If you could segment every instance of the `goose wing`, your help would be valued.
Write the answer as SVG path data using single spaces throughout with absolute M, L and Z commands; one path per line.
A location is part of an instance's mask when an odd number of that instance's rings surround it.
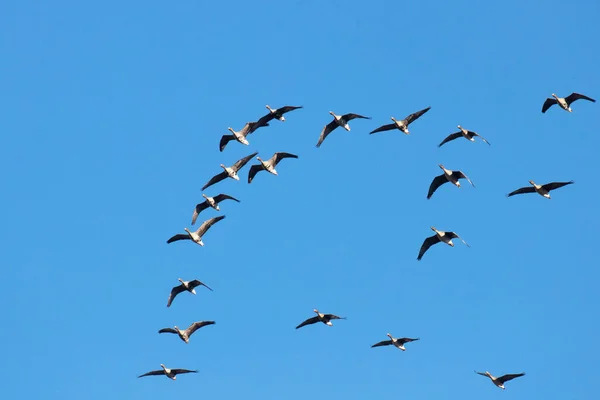
M 274 165 L 277 165 L 282 159 L 287 158 L 298 158 L 298 156 L 290 153 L 282 152 L 278 152 L 274 154 L 270 161 L 272 161 Z
M 216 196 L 215 195 L 214 200 L 218 203 L 219 203 L 224 200 L 228 199 L 233 200 L 239 203 L 241 201 L 239 200 L 226 194 L 220 194 Z
M 502 383 L 504 383 L 511 380 L 525 375 L 525 373 L 519 373 L 515 374 L 506 374 L 495 379 L 498 381 Z
M 480 137 L 480 139 L 489 145 L 491 145 L 486 139 L 477 133 L 472 131 L 468 131 L 468 132 L 471 136 L 475 136 Z
M 407 126 L 408 125 L 416 120 L 428 111 L 429 111 L 431 107 L 428 107 L 426 108 L 411 114 L 405 118 L 405 122 Z
M 580 99 L 588 100 L 589 101 L 593 102 L 597 101 L 593 99 L 582 94 L 576 93 L 575 92 L 569 95 L 570 96 L 565 97 L 565 101 L 570 105 L 573 102 Z
M 204 190 L 209 187 L 223 180 L 228 177 L 228 175 L 226 171 L 222 171 L 222 172 L 212 177 L 202 188 L 202 190 Z
M 189 285 L 193 288 L 194 288 L 198 286 L 203 286 L 210 290 L 211 291 L 213 291 L 214 290 L 202 282 L 196 279 L 191 281 L 190 280 Z M 184 290 L 186 289 L 181 289 Z
M 393 343 L 392 340 L 383 340 L 385 341 L 381 341 L 371 346 L 371 348 L 390 345 Z
M 200 321 L 192 323 L 186 330 L 188 335 L 188 338 L 191 334 L 192 335 L 195 331 L 205 326 L 215 324 L 215 321 Z
M 527 187 L 523 187 L 516 190 L 508 194 L 507 193 L 507 197 L 510 197 L 514 195 L 528 193 L 533 193 L 535 192 L 535 188 L 533 186 L 529 186 Z
M 296 329 L 298 329 L 304 326 L 312 324 L 319 322 L 319 318 L 316 316 L 308 319 L 307 319 L 297 326 Z
M 371 119 L 371 117 L 368 117 L 353 113 L 347 113 L 349 114 L 345 114 L 341 117 L 346 121 L 349 121 L 353 119 Z
M 468 247 L 470 247 L 470 245 L 465 241 L 457 234 L 455 232 L 451 232 L 451 231 L 449 232 L 445 232 L 445 235 L 450 238 L 452 239 L 456 239 L 455 238 L 460 240 Z
M 263 170 L 264 170 L 264 166 L 261 164 L 255 164 L 257 165 L 252 165 L 250 168 L 248 176 L 248 183 L 250 184 L 254 178 L 257 173 Z
M 458 132 L 451 134 L 444 139 L 438 146 L 439 147 L 448 142 L 456 139 L 462 136 L 462 134 L 461 132 Z
M 340 317 L 333 314 L 324 314 L 324 319 L 331 320 L 342 319 L 346 319 L 346 317 Z
M 209 230 L 211 226 L 223 219 L 225 218 L 225 215 L 221 215 L 210 219 L 203 222 L 196 232 L 201 238 L 208 230 Z
M 388 131 L 397 128 L 396 124 L 394 123 L 390 124 L 389 124 L 381 126 L 370 132 L 370 134 L 371 134 L 383 131 Z
M 258 121 L 254 122 L 250 122 L 245 125 L 242 129 L 241 133 L 245 136 L 246 136 L 252 133 L 258 129 L 258 128 L 263 127 L 269 126 L 269 122 L 272 118 L 273 120 L 273 116 L 269 114 L 270 115 L 266 115 L 260 118 Z
M 171 373 L 176 374 L 174 375 L 180 374 L 191 373 L 195 373 L 199 372 L 197 370 L 179 369 L 171 369 Z
M 466 180 L 474 187 L 476 187 L 475 186 L 471 180 L 461 171 L 454 171 L 453 173 L 458 179 L 462 178 Z
M 167 307 L 170 307 L 175 297 L 180 293 L 184 291 L 185 291 L 185 289 L 183 285 L 180 285 L 173 287 L 170 294 L 167 305 Z
M 237 172 L 245 166 L 248 162 L 251 159 L 259 153 L 257 152 L 255 152 L 237 161 L 231 168 L 235 171 Z
M 549 191 L 554 190 L 567 185 L 572 184 L 575 182 L 573 181 L 569 181 L 567 182 L 554 182 L 546 184 L 542 186 L 545 190 Z
M 432 180 L 427 196 L 427 199 L 430 199 L 434 192 L 442 185 L 448 182 L 448 181 L 444 174 L 437 176 Z
M 303 106 L 285 106 L 278 108 L 276 111 L 277 114 L 282 115 L 286 113 L 294 110 L 303 108 Z
M 206 201 L 196 205 L 194 210 L 192 218 L 191 225 L 194 225 L 198 216 L 201 212 L 209 207 L 209 206 Z
M 552 105 L 557 104 L 557 100 L 554 98 L 547 98 L 543 104 L 542 109 L 542 113 L 545 113 Z
M 441 240 L 436 236 L 438 235 L 433 235 L 433 236 L 426 238 L 421 246 L 417 260 L 421 260 L 421 259 L 427 250 L 433 245 L 439 242 Z
M 398 341 L 402 344 L 408 343 L 411 342 L 421 340 L 418 338 L 399 338 Z
M 190 238 L 188 234 L 176 234 L 169 239 L 168 238 L 167 243 L 170 243 L 181 240 L 189 240 Z
M 235 140 L 235 139 L 234 135 L 223 135 L 220 141 L 219 146 L 220 152 L 224 152 L 223 151 L 227 145 L 231 140 Z
M 338 125 L 335 119 L 333 121 L 324 126 L 323 130 L 321 131 L 319 139 L 317 144 L 316 145 L 317 148 L 321 146 L 322 143 L 329 134 L 338 127 Z
M 178 334 L 178 333 L 175 329 L 171 328 L 163 328 L 159 330 L 158 333 L 169 333 Z
M 139 378 L 147 376 L 159 375 L 163 375 L 165 374 L 164 370 L 160 369 L 162 370 L 156 370 L 148 372 L 137 377 Z

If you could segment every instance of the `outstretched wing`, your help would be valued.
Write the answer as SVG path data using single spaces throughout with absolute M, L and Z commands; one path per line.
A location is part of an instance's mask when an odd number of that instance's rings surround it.
M 226 194 L 220 194 L 216 196 L 215 195 L 214 200 L 218 203 L 219 203 L 227 199 L 233 200 L 239 203 L 241 201 L 239 200 Z
M 235 139 L 234 135 L 223 135 L 220 141 L 219 146 L 220 151 L 222 152 L 230 141 Z
M 346 317 L 340 317 L 333 314 L 324 314 L 324 318 L 327 319 L 331 320 L 342 319 L 346 319 Z
M 427 250 L 433 245 L 439 242 L 441 240 L 436 236 L 438 235 L 433 235 L 433 236 L 426 238 L 423 243 L 420 249 L 419 254 L 417 258 L 417 260 L 421 260 L 421 259 Z
M 175 329 L 171 328 L 163 328 L 158 331 L 158 333 L 171 333 L 176 334 L 178 333 Z
M 254 178 L 257 173 L 263 170 L 264 170 L 264 166 L 262 164 L 258 164 L 256 165 L 252 165 L 250 168 L 248 176 L 248 183 L 250 184 Z
M 251 159 L 259 153 L 257 152 L 255 152 L 237 161 L 231 168 L 235 171 L 237 172 L 247 164 L 250 159 Z
M 199 228 L 196 233 L 201 237 L 209 230 L 211 226 L 212 226 L 216 223 L 225 218 L 225 215 L 221 215 L 210 219 L 203 222 L 203 223 Z
M 273 161 L 275 165 L 285 158 L 298 158 L 298 156 L 290 153 L 282 152 L 278 152 L 274 154 Z
M 510 197 L 514 195 L 528 193 L 533 193 L 535 192 L 535 188 L 533 186 L 529 186 L 527 187 L 523 187 L 516 190 L 508 194 L 507 193 L 507 197 Z
M 462 136 L 462 134 L 461 132 L 458 132 L 451 134 L 444 139 L 438 146 L 439 147 L 448 142 L 456 139 Z
M 169 308 L 172 303 L 172 302 L 177 295 L 183 291 L 185 291 L 185 288 L 182 286 L 184 285 L 179 285 L 172 288 L 168 301 L 167 306 Z
M 222 172 L 212 177 L 202 188 L 202 190 L 204 190 L 209 187 L 219 182 L 228 177 L 228 175 L 226 171 L 222 171 Z
M 431 184 L 427 195 L 427 199 L 430 199 L 434 192 L 442 185 L 448 182 L 448 181 L 443 173 L 442 175 L 437 176 L 433 179 Z
M 391 130 L 397 128 L 396 124 L 394 123 L 390 124 L 389 124 L 381 126 L 378 128 L 370 132 L 370 134 L 376 133 L 378 132 Z
M 371 346 L 371 348 L 390 345 L 393 343 L 392 340 L 383 340 L 385 341 L 381 341 Z
M 346 121 L 349 121 L 353 119 L 371 119 L 371 117 L 368 117 L 353 113 L 347 113 L 349 114 L 345 114 L 341 117 Z
M 324 126 L 323 130 L 322 130 L 317 144 L 316 145 L 317 148 L 321 146 L 322 143 L 325 139 L 332 131 L 338 127 L 337 121 L 333 120 L 333 121 Z
M 402 344 L 408 343 L 411 342 L 421 340 L 418 338 L 399 338 L 398 341 Z
M 282 115 L 286 113 L 294 110 L 303 108 L 303 106 L 285 106 L 278 108 L 276 111 L 276 113 Z
M 455 238 L 460 240 L 468 247 L 470 247 L 470 245 L 465 241 L 457 234 L 455 232 L 451 232 L 451 231 L 449 232 L 445 232 L 445 235 L 450 238 L 452 239 L 456 239 Z
M 210 206 L 206 203 L 208 202 L 204 202 L 197 204 L 195 207 L 192 218 L 191 225 L 194 225 L 199 214 L 204 210 Z
M 194 288 L 198 286 L 203 286 L 210 290 L 211 291 L 213 291 L 213 289 L 212 289 L 208 286 L 202 282 L 196 279 L 191 281 L 190 281 L 189 285 L 193 287 Z
M 317 322 L 319 322 L 319 318 L 316 316 L 306 320 L 297 326 L 296 329 L 298 329 L 304 326 L 316 323 Z
M 496 380 L 501 382 L 504 383 L 511 380 L 525 375 L 525 373 L 519 373 L 515 374 L 506 374 L 497 378 L 496 379 Z
M 557 104 L 557 100 L 553 98 L 547 98 L 543 104 L 542 111 L 542 113 L 545 113 L 552 105 Z
M 241 132 L 245 136 L 246 136 L 252 133 L 258 129 L 258 128 L 263 127 L 269 126 L 268 122 L 274 118 L 274 117 L 270 112 L 269 114 L 262 117 L 257 121 L 255 122 L 250 122 L 245 125 Z
M 567 185 L 572 184 L 575 182 L 573 181 L 569 181 L 567 182 L 554 182 L 546 184 L 542 186 L 545 190 L 549 191 L 554 190 Z
M 187 333 L 189 337 L 192 334 L 197 330 L 205 326 L 215 324 L 215 321 L 199 321 L 192 323 L 187 329 Z
M 453 173 L 458 179 L 462 178 L 467 180 L 474 188 L 475 186 L 469 178 L 461 171 L 454 171 Z
M 188 234 L 176 234 L 169 239 L 168 238 L 167 243 L 170 243 L 181 240 L 189 240 L 190 238 Z
M 480 137 L 480 139 L 489 145 L 491 145 L 486 139 L 477 133 L 472 131 L 468 131 L 468 132 L 471 136 L 475 136 Z
M 199 371 L 195 370 L 179 369 L 171 369 L 171 372 L 176 375 L 179 374 L 192 373 L 196 373 Z
M 570 95 L 566 97 L 565 96 L 565 100 L 569 105 L 573 102 L 580 99 L 588 100 L 589 101 L 593 102 L 597 101 L 593 99 L 582 94 L 576 93 L 575 92 Z
M 147 376 L 160 375 L 164 375 L 164 370 L 156 370 L 145 373 L 137 377 L 139 378 Z
M 413 122 L 424 114 L 428 111 L 429 111 L 431 107 L 428 107 L 424 109 L 411 114 L 405 118 L 405 122 L 407 126 L 408 125 Z

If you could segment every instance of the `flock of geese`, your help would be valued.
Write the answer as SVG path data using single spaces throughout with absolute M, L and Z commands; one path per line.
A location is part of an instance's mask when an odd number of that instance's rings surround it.
M 249 185 L 260 171 L 266 171 L 274 175 L 278 175 L 276 167 L 285 158 L 299 158 L 294 154 L 283 152 L 277 152 L 266 161 L 257 156 L 258 151 L 240 159 L 230 166 L 220 165 L 223 171 L 215 175 L 202 187 L 202 191 L 228 178 L 240 180 L 238 173 L 254 156 L 260 162 L 250 167 L 247 180 Z M 284 114 L 304 107 L 301 106 L 286 106 L 276 109 L 266 106 L 270 112 L 254 122 L 248 122 L 239 132 L 229 127 L 230 135 L 223 135 L 218 146 L 222 153 L 230 141 L 236 141 L 244 145 L 250 145 L 247 137 L 259 128 L 269 126 L 269 122 L 275 119 L 285 121 Z M 213 225 L 226 218 L 224 214 L 204 221 L 195 232 L 184 227 L 185 233 L 177 233 L 167 240 L 167 244 L 183 240 L 189 240 L 204 247 L 203 237 Z M 429 200 L 439 187 L 447 183 L 460 187 L 460 178 L 475 186 L 463 171 L 447 169 L 444 165 L 438 164 L 443 173 L 435 177 L 431 183 L 427 196 Z M 350 131 L 349 121 L 356 119 L 372 119 L 368 117 L 353 113 L 338 115 L 330 110 L 333 120 L 325 125 L 320 134 L 316 147 L 319 148 L 327 137 L 338 127 Z M 457 233 L 450 231 L 443 231 L 431 226 L 435 234 L 425 239 L 418 253 L 417 260 L 421 259 L 430 247 L 441 242 L 454 247 L 453 239 L 458 239 L 469 246 Z M 513 191 L 506 196 L 510 197 L 519 194 L 536 193 L 550 200 L 550 191 L 574 183 L 573 181 L 561 182 L 553 182 L 541 185 L 529 180 L 530 185 Z M 369 134 L 397 129 L 408 135 L 409 125 L 429 111 L 431 106 L 409 115 L 401 120 L 391 117 L 393 123 L 380 126 Z M 232 196 L 222 193 L 212 197 L 202 194 L 204 201 L 195 206 L 192 217 L 191 225 L 195 224 L 200 213 L 209 208 L 220 211 L 219 203 L 225 200 L 241 201 Z M 571 105 L 574 101 L 582 99 L 592 102 L 596 100 L 576 92 L 562 98 L 553 93 L 551 98 L 547 98 L 543 104 L 542 113 L 546 112 L 552 105 L 557 104 L 566 111 L 572 112 Z M 196 321 L 183 331 L 177 326 L 159 329 L 158 333 L 170 333 L 178 335 L 181 340 L 187 344 L 192 334 L 204 326 L 214 325 L 216 321 Z M 174 300 L 179 293 L 188 292 L 195 295 L 197 287 L 202 286 L 212 291 L 210 287 L 196 279 L 187 282 L 178 277 L 180 284 L 172 288 L 166 305 L 170 308 Z M 296 329 L 313 324 L 321 323 L 332 327 L 332 320 L 341 320 L 347 318 L 313 309 L 316 315 L 301 322 Z M 171 369 L 160 363 L 161 369 L 142 374 L 138 378 L 148 376 L 163 375 L 175 381 L 178 374 L 195 373 L 199 371 L 179 368 Z M 447 136 L 437 147 L 461 137 L 473 142 L 477 136 L 490 146 L 488 141 L 476 132 L 464 128 L 458 125 L 458 131 Z M 371 347 L 393 346 L 405 352 L 404 344 L 420 340 L 406 337 L 396 338 L 387 332 L 389 339 L 375 343 Z M 497 377 L 487 371 L 475 373 L 488 377 L 497 388 L 505 389 L 504 383 L 524 375 L 526 373 L 507 374 Z

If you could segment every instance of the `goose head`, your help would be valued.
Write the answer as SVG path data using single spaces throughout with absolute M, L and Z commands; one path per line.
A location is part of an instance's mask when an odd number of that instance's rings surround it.
M 535 187 L 536 185 L 536 183 L 534 181 L 530 180 L 528 182 Z
M 202 198 L 203 196 L 205 199 L 209 199 L 207 198 L 209 197 L 204 194 L 202 194 Z
M 387 333 L 386 336 L 387 336 L 391 339 L 393 339 L 392 335 L 389 333 Z
M 313 309 L 313 313 L 314 312 L 317 314 L 319 314 L 319 311 L 317 309 Z
M 234 133 L 236 132 L 232 129 L 234 128 L 228 127 L 228 130 L 233 133 Z
M 184 283 L 184 281 L 180 278 L 178 278 L 178 281 L 182 283 L 183 285 Z
M 439 231 L 433 226 L 431 226 L 430 229 L 437 233 Z
M 260 162 L 262 163 L 263 161 L 260 156 L 257 156 L 256 159 Z
M 274 113 L 275 109 L 274 111 L 269 105 L 266 105 L 266 108 L 272 113 Z
M 551 96 L 558 100 L 559 97 L 554 93 L 552 93 Z
M 336 114 L 332 111 L 329 111 L 329 114 L 333 116 L 335 118 L 337 118 Z
M 461 130 L 464 129 L 460 126 L 462 125 L 457 125 L 457 128 Z
M 164 364 L 160 364 L 160 365 L 166 373 L 167 369 L 168 370 Z
M 185 229 L 184 227 L 184 232 L 185 230 L 188 234 L 192 235 L 191 234 L 190 230 L 186 227 Z
M 180 331 L 180 330 L 176 324 L 174 327 L 175 330 Z
M 220 164 L 220 167 L 224 169 L 225 170 L 227 170 L 227 168 L 224 164 Z
M 391 119 L 392 121 L 397 122 L 397 120 L 393 117 L 391 117 Z
M 446 170 L 444 166 L 445 165 L 439 164 L 438 165 L 442 170 Z

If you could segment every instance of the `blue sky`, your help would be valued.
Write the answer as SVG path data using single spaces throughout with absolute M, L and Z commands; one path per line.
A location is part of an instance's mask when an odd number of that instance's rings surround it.
M 3 258 L 0 283 L 3 395 L 50 399 L 162 399 L 170 395 L 225 399 L 384 398 L 447 399 L 593 398 L 598 351 L 598 271 L 595 253 L 598 212 L 597 164 L 600 142 L 596 126 L 600 104 L 576 101 L 572 115 L 556 107 L 542 115 L 541 104 L 553 92 L 563 97 L 574 91 L 599 99 L 597 39 L 600 4 L 594 1 L 404 2 L 370 0 L 229 2 L 87 1 L 6 1 L 0 3 L 0 77 Z M 264 159 L 281 150 L 299 155 L 281 162 L 278 177 L 262 172 L 249 186 L 245 181 L 250 164 L 241 171 L 242 181 L 227 180 L 207 189 L 206 194 L 228 193 L 242 201 L 221 203 L 225 218 L 206 234 L 204 249 L 190 242 L 164 243 L 189 224 L 203 184 L 221 168 L 256 150 Z M 222 154 L 217 150 L 220 136 L 266 114 L 265 104 L 305 106 L 251 135 L 248 147 L 232 141 Z M 436 245 L 418 263 L 417 252 L 431 225 L 460 234 L 472 247 Z M 477 188 L 445 185 L 426 201 L 428 185 L 439 172 L 438 162 L 468 174 Z M 356 112 L 374 119 L 351 121 L 352 131 L 335 130 L 318 150 L 315 146 L 323 126 L 331 120 L 329 112 Z M 534 194 L 506 198 L 506 194 L 531 180 L 542 183 L 575 179 L 576 184 L 554 191 L 551 201 Z M 410 137 L 396 131 L 368 135 L 374 128 L 428 106 L 432 109 L 410 127 Z M 172 335 L 158 335 L 159 328 L 212 319 L 217 323 L 196 332 L 188 346 Z M 202 280 L 215 290 L 182 296 L 166 309 L 167 297 L 178 278 Z M 329 328 L 320 324 L 294 330 L 315 308 L 349 318 Z M 135 378 L 159 365 L 200 370 L 174 382 L 162 377 Z M 438 149 L 437 144 L 460 124 L 483 135 L 492 145 L 459 139 Z M 473 372 L 476 368 L 496 375 L 524 371 L 528 375 L 508 383 L 506 393 Z M 387 334 L 422 338 L 401 352 L 393 348 L 369 348 Z M 220 214 L 210 208 L 199 216 L 199 222 Z

